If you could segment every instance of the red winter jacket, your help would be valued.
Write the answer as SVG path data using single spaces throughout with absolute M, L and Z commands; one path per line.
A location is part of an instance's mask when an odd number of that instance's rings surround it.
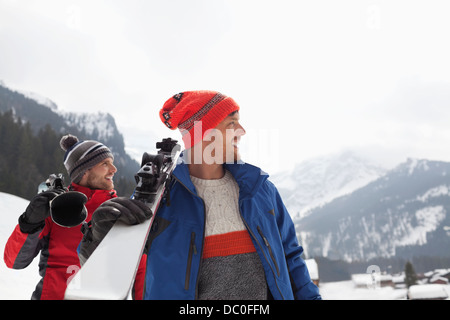
M 22 269 L 28 266 L 38 253 L 41 252 L 39 266 L 39 272 L 42 278 L 32 295 L 32 299 L 53 300 L 63 299 L 67 284 L 79 269 L 80 265 L 77 253 L 77 249 L 82 238 L 81 226 L 70 228 L 65 228 L 58 225 L 52 221 L 51 217 L 46 217 L 44 229 L 31 234 L 23 233 L 18 224 L 6 244 L 4 252 L 4 261 L 9 268 L 18 269 Z M 93 190 L 72 183 L 71 190 L 84 193 L 88 198 L 86 205 L 88 213 L 87 222 L 90 221 L 93 213 L 102 203 L 117 196 L 115 191 L 99 190 Z

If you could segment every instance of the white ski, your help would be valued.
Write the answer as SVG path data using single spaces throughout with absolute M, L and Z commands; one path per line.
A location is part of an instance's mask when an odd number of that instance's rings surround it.
M 66 300 L 121 300 L 128 299 L 133 285 L 133 281 L 141 258 L 147 236 L 153 220 L 153 219 L 138 225 L 125 225 L 122 223 L 116 223 L 82 267 L 72 279 L 69 284 L 64 295 Z
M 134 280 L 146 242 L 147 238 L 160 203 L 164 195 L 165 187 L 165 182 L 158 189 L 154 195 L 154 200 L 149 205 L 153 214 L 151 218 L 138 225 L 126 225 L 122 223 L 116 223 L 108 233 L 82 267 L 72 278 L 68 285 L 65 294 L 65 300 L 118 300 L 129 299 L 131 296 L 131 290 Z M 171 161 L 168 167 L 164 169 L 165 178 L 170 176 L 176 165 L 180 152 L 179 144 L 169 153 Z

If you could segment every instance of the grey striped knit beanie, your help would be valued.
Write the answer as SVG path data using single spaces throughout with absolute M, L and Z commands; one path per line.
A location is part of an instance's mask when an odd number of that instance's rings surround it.
M 78 184 L 86 171 L 105 159 L 110 158 L 115 159 L 110 149 L 101 143 L 93 140 L 79 141 L 77 137 L 69 134 L 61 138 L 60 145 L 63 150 L 66 151 L 64 158 L 64 164 L 71 180 L 71 182 Z

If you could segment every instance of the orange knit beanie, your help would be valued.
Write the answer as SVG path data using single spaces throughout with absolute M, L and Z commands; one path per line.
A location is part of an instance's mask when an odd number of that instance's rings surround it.
M 203 139 L 206 131 L 214 128 L 231 113 L 239 110 L 239 106 L 233 99 L 215 91 L 187 91 L 175 95 L 165 102 L 164 106 L 160 111 L 160 117 L 163 123 L 169 128 L 173 130 L 179 128 L 181 132 L 186 149 L 190 148 Z

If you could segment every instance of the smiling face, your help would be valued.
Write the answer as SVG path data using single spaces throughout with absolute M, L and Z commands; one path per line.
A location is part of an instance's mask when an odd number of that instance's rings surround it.
M 87 170 L 83 176 L 79 184 L 82 186 L 87 187 L 91 189 L 112 190 L 114 188 L 114 184 L 113 179 L 114 175 L 117 170 L 113 163 L 113 159 L 109 158 L 103 160 L 93 167 Z

